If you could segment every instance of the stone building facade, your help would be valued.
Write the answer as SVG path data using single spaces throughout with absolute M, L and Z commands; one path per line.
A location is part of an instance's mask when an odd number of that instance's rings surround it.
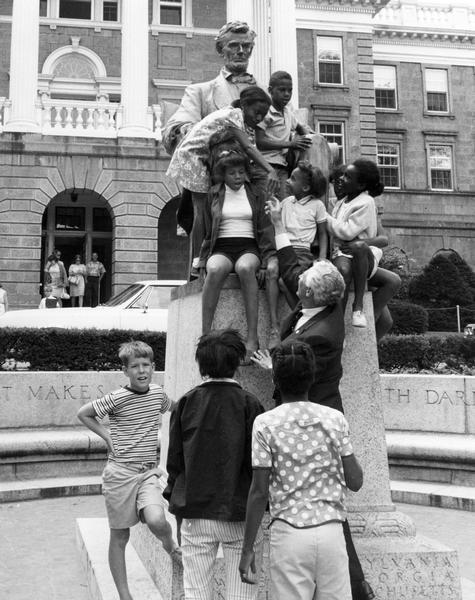
M 8 291 L 13 308 L 36 305 L 45 259 L 55 247 L 61 249 L 66 266 L 79 251 L 87 261 L 94 249 L 108 268 L 103 295 L 115 293 L 136 279 L 184 277 L 188 242 L 178 234 L 174 217 L 176 186 L 164 176 L 169 159 L 162 145 L 160 128 L 189 83 L 214 78 L 221 65 L 213 39 L 222 23 L 235 18 L 248 21 L 258 33 L 251 70 L 264 85 L 272 70 L 285 69 L 295 78 L 293 103 L 306 111 L 309 124 L 339 146 L 343 162 L 363 155 L 379 161 L 386 184 L 383 221 L 393 244 L 401 247 L 421 266 L 441 247 L 453 247 L 474 265 L 474 127 L 475 7 L 465 0 L 244 0 L 0 0 L 0 280 Z

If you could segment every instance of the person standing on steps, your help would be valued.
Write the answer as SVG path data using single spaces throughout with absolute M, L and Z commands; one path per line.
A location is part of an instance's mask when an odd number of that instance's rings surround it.
M 95 251 L 92 255 L 92 259 L 86 265 L 86 278 L 85 301 L 86 306 L 95 307 L 100 303 L 100 284 L 106 271 L 104 266 L 98 259 L 98 255 Z

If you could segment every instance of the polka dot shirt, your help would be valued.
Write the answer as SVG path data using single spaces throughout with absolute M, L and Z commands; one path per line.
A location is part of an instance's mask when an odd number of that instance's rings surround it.
M 349 436 L 348 424 L 342 413 L 333 409 L 309 402 L 286 403 L 257 417 L 253 426 L 252 449 L 252 468 L 271 468 L 269 499 L 272 519 L 280 519 L 297 528 L 312 527 L 331 521 L 345 521 L 346 513 L 343 504 L 346 488 L 341 457 L 352 455 L 353 451 Z

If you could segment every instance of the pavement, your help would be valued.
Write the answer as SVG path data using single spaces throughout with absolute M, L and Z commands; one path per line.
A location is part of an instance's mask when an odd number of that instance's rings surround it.
M 80 564 L 75 532 L 76 518 L 105 517 L 105 512 L 102 495 L 44 499 L 0 504 L 0 598 L 11 600 L 89 600 L 85 575 Z M 458 550 L 461 576 L 475 582 L 475 512 L 404 504 L 399 504 L 398 509 L 412 517 L 420 534 L 430 537 Z

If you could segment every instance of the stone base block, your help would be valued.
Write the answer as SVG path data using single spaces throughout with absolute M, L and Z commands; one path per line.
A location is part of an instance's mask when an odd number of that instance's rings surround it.
M 384 600 L 461 600 L 461 592 L 457 553 L 440 543 L 422 536 L 399 538 L 389 536 L 382 538 L 360 538 L 355 536 L 354 541 L 366 578 L 372 586 L 377 598 Z

